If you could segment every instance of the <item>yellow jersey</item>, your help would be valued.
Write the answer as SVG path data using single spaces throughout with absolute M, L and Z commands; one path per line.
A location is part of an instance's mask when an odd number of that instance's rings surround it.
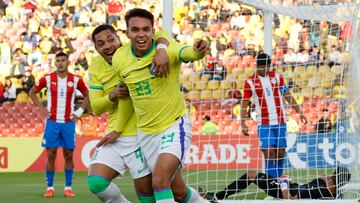
M 122 136 L 136 136 L 137 134 L 136 119 L 133 107 L 132 106 L 132 102 L 130 97 L 121 98 L 116 102 L 112 102 L 109 98 L 109 93 L 113 91 L 117 85 L 122 82 L 118 75 L 117 75 L 112 67 L 100 54 L 92 59 L 92 61 L 89 67 L 89 81 L 88 83 L 90 91 L 89 90 L 90 103 L 92 110 L 98 115 L 99 115 L 105 112 L 109 112 L 108 124 L 107 131 L 109 132 L 113 131 L 120 132 Z M 116 118 L 119 116 L 121 118 Z
M 167 51 L 169 57 L 170 69 L 170 74 L 165 78 L 160 78 L 155 76 L 151 68 L 151 64 L 155 54 L 155 42 L 152 47 L 143 57 L 137 57 L 134 53 L 131 44 L 126 45 L 117 50 L 113 57 L 112 63 L 115 71 L 128 87 L 135 111 L 137 122 L 137 126 L 144 134 L 157 134 L 163 131 L 176 122 L 177 119 L 187 113 L 186 105 L 180 90 L 180 71 L 181 63 L 191 61 L 198 60 L 204 57 L 205 53 L 201 53 L 194 51 L 192 47 L 182 45 L 176 42 L 170 42 Z

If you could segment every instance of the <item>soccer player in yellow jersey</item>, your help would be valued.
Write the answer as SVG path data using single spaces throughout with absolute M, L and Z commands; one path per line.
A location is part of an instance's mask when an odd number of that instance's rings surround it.
M 127 28 L 127 35 L 131 42 L 116 51 L 112 61 L 114 69 L 123 80 L 129 89 L 130 96 L 132 100 L 137 120 L 138 134 L 141 149 L 149 166 L 152 171 L 152 184 L 155 196 L 157 202 L 176 202 L 205 202 L 194 189 L 186 186 L 181 175 L 181 168 L 184 155 L 191 143 L 191 135 L 192 128 L 180 88 L 180 79 L 179 81 L 181 63 L 198 60 L 204 57 L 208 48 L 208 44 L 202 40 L 197 41 L 193 47 L 185 46 L 175 42 L 171 42 L 167 48 L 170 64 L 170 74 L 165 78 L 160 78 L 153 74 L 151 67 L 151 62 L 155 54 L 155 45 L 152 39 L 154 34 L 153 24 L 154 20 L 153 15 L 149 12 L 143 9 L 136 8 L 128 11 L 125 17 Z
M 100 55 L 93 58 L 89 70 L 90 103 L 93 110 L 96 114 L 101 114 L 105 112 L 109 112 L 109 123 L 107 131 L 112 133 L 107 133 L 100 142 L 91 160 L 89 169 L 88 184 L 90 191 L 94 193 L 102 202 L 129 202 L 121 193 L 119 188 L 115 184 L 111 182 L 115 177 L 124 175 L 126 168 L 129 168 L 131 174 L 134 180 L 136 191 L 139 197 L 140 202 L 152 202 L 147 200 L 154 200 L 151 182 L 151 172 L 145 161 L 137 142 L 137 136 L 136 120 L 130 97 L 128 97 L 128 91 L 126 85 L 120 86 L 120 79 L 115 73 L 111 64 L 112 57 L 115 51 L 122 45 L 113 27 L 105 24 L 97 27 L 93 32 L 92 37 L 97 51 Z M 154 61 L 154 65 L 158 65 L 163 69 L 158 72 L 164 74 L 164 65 L 168 64 L 168 59 L 165 48 L 158 50 L 157 57 Z M 157 43 L 168 43 L 167 33 L 159 32 Z M 118 122 L 125 124 L 121 126 L 117 124 L 118 110 L 120 114 L 125 114 L 128 116 L 120 116 L 126 120 Z M 121 108 L 124 104 L 129 104 L 131 108 Z M 118 104 L 121 109 L 118 109 Z

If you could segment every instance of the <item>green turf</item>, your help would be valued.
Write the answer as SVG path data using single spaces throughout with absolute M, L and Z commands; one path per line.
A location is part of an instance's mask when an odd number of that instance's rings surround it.
M 42 198 L 46 188 L 44 175 L 43 171 L 38 173 L 0 173 L 0 202 L 5 203 L 18 203 L 23 202 L 28 203 L 49 202 L 53 203 L 74 202 L 81 203 L 100 202 L 87 190 L 86 179 L 86 172 L 75 172 L 73 184 L 73 189 L 76 195 L 75 199 L 65 199 L 63 196 L 64 182 L 64 174 L 58 171 L 55 175 L 55 198 L 49 199 Z M 223 189 L 228 184 L 242 175 L 245 171 L 241 170 L 233 171 L 184 171 L 183 174 L 185 181 L 195 188 L 202 187 L 207 190 L 211 191 L 215 191 Z M 294 177 L 307 178 L 304 180 L 310 180 L 319 175 L 332 173 L 332 169 L 326 170 L 319 169 L 317 170 L 298 170 L 295 169 L 284 172 L 290 175 L 296 183 L 302 181 L 298 179 L 294 179 Z M 115 182 L 121 189 L 124 195 L 132 202 L 138 202 L 133 187 L 132 181 L 128 173 L 123 179 L 116 179 Z M 252 185 L 246 190 L 230 198 L 241 199 L 264 199 L 265 193 L 257 189 L 255 185 Z

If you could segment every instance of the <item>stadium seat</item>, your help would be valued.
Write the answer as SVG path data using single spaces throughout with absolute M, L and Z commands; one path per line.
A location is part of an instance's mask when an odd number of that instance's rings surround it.
M 218 80 L 211 80 L 209 81 L 208 81 L 207 85 L 207 89 L 210 90 L 215 90 L 219 89 L 219 85 L 220 87 L 219 82 Z
M 200 80 L 200 76 L 197 74 L 191 74 L 190 76 L 189 74 L 188 80 L 191 82 L 195 82 L 195 83 L 199 81 Z
M 212 99 L 212 91 L 206 90 L 202 90 L 204 91 L 201 91 L 200 95 L 200 99 L 203 100 L 208 100 Z
M 187 82 L 189 77 L 189 75 L 181 74 L 180 77 L 180 82 L 183 83 Z
M 331 68 L 331 72 L 332 72 L 336 75 L 338 75 L 342 73 L 344 69 L 345 68 L 341 65 L 335 65 Z
M 305 67 L 303 66 L 296 66 L 294 69 L 294 74 L 297 75 L 301 75 L 302 76 L 305 72 Z
M 194 90 L 190 91 L 187 95 L 187 98 L 190 100 L 200 100 L 200 91 Z
M 330 70 L 329 66 L 325 65 L 321 65 L 320 67 L 319 65 L 319 73 L 324 74 L 326 74 L 330 72 Z
M 189 91 L 193 90 L 194 88 L 194 83 L 192 82 L 187 82 L 189 81 L 182 83 L 183 87 L 184 87 Z
M 309 79 L 308 83 L 308 87 L 312 87 L 315 88 L 320 86 L 320 81 L 321 81 L 320 77 L 313 77 Z
M 220 83 L 220 89 L 225 90 L 233 89 L 232 88 L 232 82 L 227 80 L 222 80 Z
M 225 91 L 223 90 L 214 90 L 212 93 L 213 99 L 216 100 L 220 100 L 225 98 Z
M 207 86 L 207 83 L 209 82 L 205 81 L 198 81 L 194 83 L 194 90 L 201 90 L 199 91 L 204 90 L 205 90 Z
M 211 75 L 209 74 L 203 74 L 200 78 L 201 81 L 208 81 L 210 79 Z

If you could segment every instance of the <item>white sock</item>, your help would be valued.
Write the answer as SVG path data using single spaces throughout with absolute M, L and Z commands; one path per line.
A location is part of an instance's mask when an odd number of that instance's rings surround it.
M 95 194 L 102 202 L 107 203 L 132 203 L 129 201 L 122 195 L 120 190 L 117 185 L 113 184 L 115 183 L 110 182 L 110 185 L 103 191 Z
M 208 201 L 207 201 L 200 196 L 197 191 L 193 188 L 188 186 L 188 188 L 189 188 L 191 192 L 191 196 L 188 202 L 189 203 L 208 203 Z

